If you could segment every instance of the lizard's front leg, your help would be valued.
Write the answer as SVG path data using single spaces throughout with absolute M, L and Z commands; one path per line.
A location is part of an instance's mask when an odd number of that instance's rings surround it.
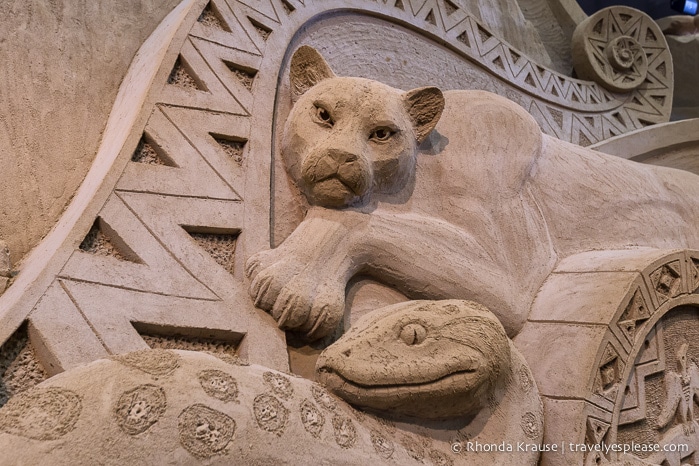
M 319 338 L 332 332 L 344 316 L 345 288 L 348 281 L 362 265 L 363 261 L 357 255 L 356 242 L 368 220 L 367 215 L 350 211 L 339 211 L 316 207 L 310 209 L 305 219 L 279 247 L 253 255 L 246 264 L 246 274 L 251 279 L 250 292 L 256 306 L 270 312 L 277 321 L 280 328 L 304 332 L 311 339 Z

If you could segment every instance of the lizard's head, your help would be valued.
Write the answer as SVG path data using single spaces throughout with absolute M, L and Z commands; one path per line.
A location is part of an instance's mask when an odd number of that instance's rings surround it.
M 319 382 L 352 404 L 400 416 L 410 416 L 428 419 L 440 419 L 473 415 L 486 405 L 489 396 L 499 384 L 503 384 L 511 362 L 509 341 L 502 326 L 494 315 L 484 307 L 472 302 L 456 300 L 441 301 L 411 301 L 390 306 L 363 318 L 339 340 L 324 351 L 317 361 L 316 372 Z

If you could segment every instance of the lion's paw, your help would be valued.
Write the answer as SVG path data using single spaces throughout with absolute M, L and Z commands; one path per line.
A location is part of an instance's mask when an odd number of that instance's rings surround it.
M 245 275 L 252 280 L 257 276 L 260 271 L 266 269 L 278 261 L 279 255 L 277 250 L 271 249 L 269 250 L 261 251 L 251 256 L 247 261 L 245 265 Z
M 303 268 L 302 264 L 298 261 L 291 259 L 278 259 L 274 262 L 270 260 L 273 256 L 267 250 L 262 253 L 259 253 L 250 258 L 246 265 L 246 274 L 251 280 L 249 291 L 256 307 L 260 308 L 267 311 L 272 311 L 276 301 L 286 284 L 290 282 Z
M 331 281 L 328 277 L 312 276 L 302 274 L 286 285 L 280 294 L 272 310 L 272 315 L 278 322 L 279 328 L 302 332 L 311 340 L 321 338 L 331 333 L 337 326 L 344 315 L 345 301 L 345 284 L 340 281 Z
M 278 250 L 270 250 L 255 254 L 246 263 L 246 274 L 251 280 L 249 291 L 256 307 L 270 312 L 280 328 L 305 333 L 309 339 L 317 339 L 332 333 L 344 315 L 345 293 L 345 283 L 340 279 L 332 277 L 322 266 L 307 264 L 290 254 L 284 254 Z

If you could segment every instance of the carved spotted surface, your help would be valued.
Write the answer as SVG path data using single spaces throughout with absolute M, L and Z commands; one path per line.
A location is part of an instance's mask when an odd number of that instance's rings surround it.
M 63 373 L 12 399 L 0 412 L 0 465 L 31 464 L 72 465 L 107 464 L 207 464 L 211 465 L 252 464 L 263 460 L 302 464 L 313 458 L 335 464 L 359 463 L 380 464 L 388 457 L 399 464 L 419 465 L 397 436 L 414 439 L 403 443 L 411 445 L 418 441 L 412 424 L 399 425 L 391 430 L 370 416 L 362 416 L 363 422 L 357 422 L 354 409 L 315 383 L 255 365 L 243 366 L 230 364 L 207 354 L 197 352 L 153 350 L 95 362 Z M 270 386 L 270 380 L 282 380 L 288 397 L 277 396 Z M 446 456 L 451 455 L 448 441 L 435 441 L 433 446 Z M 125 360 L 158 370 L 145 371 L 123 364 Z M 55 449 L 56 440 L 67 447 Z

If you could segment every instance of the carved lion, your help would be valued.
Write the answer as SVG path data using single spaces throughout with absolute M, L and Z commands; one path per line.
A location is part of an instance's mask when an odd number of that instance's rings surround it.
M 699 248 L 699 178 L 687 172 L 639 164 L 576 146 L 542 134 L 534 119 L 516 103 L 482 91 L 451 91 L 443 93 L 433 86 L 404 92 L 371 80 L 335 76 L 321 56 L 311 47 L 300 47 L 293 56 L 290 71 L 291 87 L 295 103 L 285 127 L 281 152 L 289 175 L 311 205 L 304 220 L 278 248 L 258 253 L 249 259 L 246 271 L 251 280 L 250 292 L 257 306 L 271 312 L 282 328 L 304 332 L 312 339 L 331 333 L 343 316 L 346 284 L 351 277 L 362 272 L 398 288 L 411 299 L 466 299 L 478 302 L 493 310 L 511 337 L 517 333 L 526 320 L 534 295 L 559 259 L 586 250 L 622 249 L 632 247 Z

